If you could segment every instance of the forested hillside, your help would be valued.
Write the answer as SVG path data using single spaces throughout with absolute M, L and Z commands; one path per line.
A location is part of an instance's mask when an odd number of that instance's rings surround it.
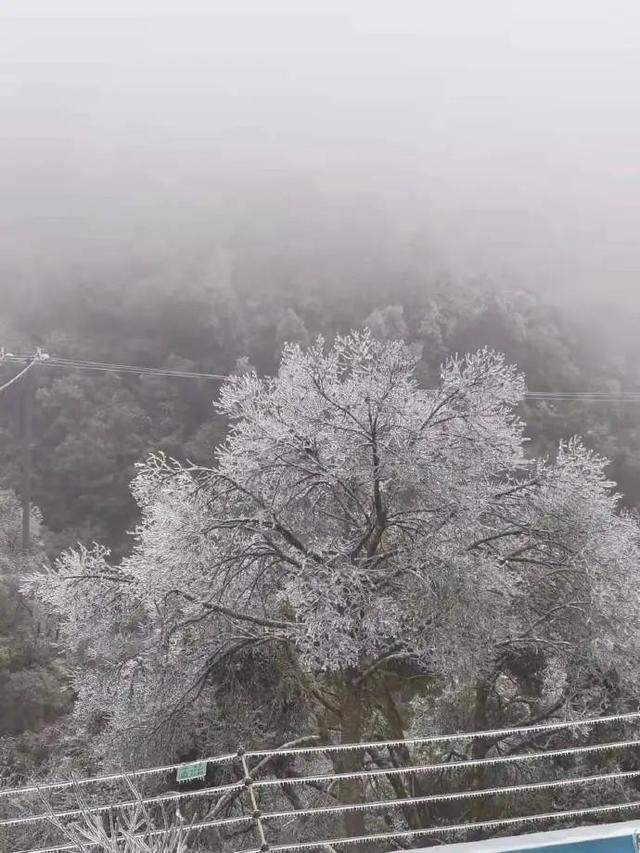
M 330 341 L 336 333 L 367 325 L 381 339 L 402 339 L 421 350 L 420 377 L 425 386 L 437 380 L 440 364 L 451 352 L 467 353 L 485 345 L 502 352 L 525 373 L 528 387 L 537 390 L 612 390 L 638 388 L 638 360 L 631 344 L 615 343 L 607 325 L 574 321 L 570 312 L 547 305 L 533 293 L 494 287 L 481 281 L 464 284 L 430 282 L 414 275 L 407 284 L 374 280 L 369 289 L 345 275 L 345 286 L 335 279 L 297 286 L 306 270 L 278 257 L 271 283 L 258 287 L 255 265 L 270 259 L 243 257 L 233 265 L 218 259 L 180 269 L 118 270 L 78 277 L 72 284 L 53 281 L 4 293 L 1 343 L 8 351 L 29 352 L 38 346 L 55 356 L 225 374 L 252 364 L 262 376 L 274 373 L 284 341 L 308 343 L 320 334 Z M 218 383 L 41 368 L 36 376 L 34 497 L 56 546 L 95 539 L 119 551 L 126 546 L 125 532 L 134 524 L 136 510 L 127 489 L 136 464 L 152 449 L 198 462 L 207 458 L 212 445 L 224 435 L 225 424 L 212 408 Z M 551 407 L 536 403 L 525 416 L 538 445 L 578 432 L 614 462 L 611 472 L 630 502 L 640 500 L 640 470 L 634 456 L 638 443 L 636 410 L 632 407 L 563 402 Z M 20 480 L 18 388 L 4 395 L 0 417 L 0 454 L 2 486 L 19 490 Z M 12 369 L 5 365 L 1 375 L 9 377 Z
M 227 432 L 235 403 L 215 408 L 220 382 L 65 369 L 40 365 L 35 369 L 34 450 L 35 542 L 27 555 L 19 548 L 21 459 L 18 383 L 0 397 L 0 564 L 3 580 L 0 589 L 0 745 L 13 779 L 45 774 L 53 767 L 95 771 L 120 760 L 175 760 L 250 738 L 278 743 L 298 733 L 331 729 L 335 698 L 343 688 L 326 675 L 312 643 L 292 659 L 288 647 L 251 649 L 238 657 L 231 682 L 228 664 L 238 653 L 223 642 L 214 666 L 181 654 L 179 669 L 199 686 L 198 699 L 174 716 L 190 686 L 176 677 L 168 694 L 151 673 L 175 672 L 167 662 L 146 660 L 147 674 L 135 709 L 127 704 L 131 683 L 106 699 L 112 676 L 95 665 L 152 644 L 167 628 L 147 623 L 147 636 L 134 628 L 140 601 L 121 598 L 117 627 L 104 603 L 68 589 L 28 595 L 19 587 L 57 561 L 62 551 L 79 543 L 80 550 L 65 553 L 56 571 L 71 567 L 70 575 L 115 573 L 124 578 L 148 565 L 149 588 L 159 589 L 155 571 L 167 555 L 149 542 L 156 527 L 186 512 L 194 525 L 200 510 L 171 462 L 137 468 L 150 454 L 207 469 Z M 275 375 L 285 342 L 309 346 L 321 335 L 329 346 L 339 334 L 366 327 L 379 342 L 405 341 L 419 388 L 434 389 L 442 383 L 441 366 L 453 354 L 492 348 L 523 372 L 528 388 L 540 391 L 636 391 L 639 379 L 634 349 L 622 340 L 616 345 L 583 310 L 580 320 L 530 292 L 479 281 L 461 282 L 407 276 L 408 284 L 376 281 L 370 289 L 332 279 L 297 287 L 303 271 L 290 262 L 264 287 L 256 288 L 256 258 L 235 261 L 220 257 L 185 267 L 111 271 L 109 277 L 81 276 L 62 285 L 24 287 L 5 294 L 2 344 L 8 352 L 32 352 L 36 346 L 58 357 L 250 377 Z M 417 731 L 422 726 L 470 728 L 545 717 L 563 708 L 582 714 L 627 707 L 633 696 L 613 657 L 607 667 L 591 653 L 589 636 L 582 637 L 579 656 L 565 661 L 556 651 L 579 634 L 577 621 L 533 644 L 514 645 L 489 675 L 476 655 L 500 634 L 504 614 L 492 613 L 489 590 L 506 579 L 480 580 L 472 573 L 465 576 L 464 601 L 489 593 L 483 606 L 488 622 L 460 638 L 458 686 L 450 691 L 451 662 L 439 657 L 452 622 L 432 627 L 438 653 L 425 669 L 423 652 L 402 614 L 387 643 L 410 649 L 408 660 L 378 674 L 360 729 L 342 732 L 347 739 Z M 587 447 L 611 459 L 607 470 L 632 510 L 640 501 L 640 405 L 558 400 L 522 402 L 520 391 L 507 389 L 513 378 L 498 380 L 489 361 L 477 369 L 490 396 L 493 381 L 523 418 L 524 456 L 548 454 L 553 465 L 559 442 L 581 433 Z M 572 480 L 554 482 L 551 468 L 548 500 L 576 513 L 565 518 L 567 538 L 588 504 L 574 503 Z M 284 611 L 276 604 L 271 619 L 303 620 L 314 592 L 293 590 Z M 127 726 L 144 729 L 144 708 L 173 722 L 161 739 L 133 737 Z M 606 484 L 598 467 L 574 448 L 566 458 L 591 481 L 592 501 Z M 159 481 L 173 475 L 182 501 L 160 510 L 153 505 Z M 331 653 L 341 654 L 340 620 L 327 609 L 309 631 L 318 638 L 336 623 Z M 513 614 L 517 624 L 536 613 L 534 578 Z M 479 480 L 507 463 L 478 449 Z M 390 612 L 401 606 L 400 587 L 373 607 Z M 376 650 L 363 635 L 355 658 L 376 659 Z M 169 620 L 202 619 L 178 603 Z M 595 518 L 577 549 L 594 547 Z M 477 539 L 486 519 L 468 517 L 465 536 L 477 525 Z M 142 518 L 143 545 L 129 535 Z M 268 705 L 252 702 L 259 684 Z M 10 378 L 18 369 L 5 363 L 0 376 Z M 469 620 L 462 611 L 452 619 L 458 627 Z M 602 625 L 613 631 L 610 614 L 602 614 Z M 549 588 L 544 595 L 569 595 L 569 591 Z M 477 493 L 468 478 L 460 486 Z M 184 588 L 194 592 L 194 575 Z

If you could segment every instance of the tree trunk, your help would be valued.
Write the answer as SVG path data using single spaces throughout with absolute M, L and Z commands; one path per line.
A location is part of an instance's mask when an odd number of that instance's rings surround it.
M 390 737 L 399 741 L 405 740 L 405 733 L 402 719 L 389 688 L 385 687 L 383 693 L 383 700 L 380 707 L 389 727 Z M 389 782 L 394 791 L 397 799 L 405 799 L 411 796 L 420 796 L 424 794 L 421 783 L 422 781 L 419 775 L 408 776 L 411 787 L 408 791 L 400 776 L 389 776 Z M 410 829 L 417 829 L 429 825 L 429 811 L 425 804 L 423 807 L 405 806 L 401 808 Z M 408 767 L 411 763 L 411 753 L 405 744 L 389 750 L 392 763 L 397 767 L 403 765 Z
M 341 743 L 361 742 L 364 723 L 363 714 L 363 687 L 356 682 L 357 672 L 348 670 L 343 677 L 341 696 Z M 353 779 L 340 782 L 340 798 L 343 803 L 360 803 L 364 801 L 364 783 L 362 779 Z M 363 766 L 363 753 L 355 750 L 340 753 L 336 768 L 338 772 L 354 772 L 361 771 Z M 357 836 L 365 834 L 365 816 L 363 811 L 344 813 L 344 836 Z
M 491 685 L 488 679 L 480 677 L 476 683 L 473 728 L 476 731 L 486 730 L 488 726 L 488 705 Z M 472 815 L 476 822 L 491 817 L 491 802 L 487 803 L 486 798 L 480 797 L 473 801 Z M 472 741 L 471 757 L 476 760 L 485 758 L 490 747 L 488 741 L 483 738 L 477 738 Z M 486 768 L 482 764 L 473 770 L 473 788 L 481 789 L 486 786 Z

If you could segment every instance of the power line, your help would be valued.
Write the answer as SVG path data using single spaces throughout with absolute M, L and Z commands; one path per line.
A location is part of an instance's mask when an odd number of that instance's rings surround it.
M 224 381 L 229 378 L 229 374 L 223 374 L 184 370 L 175 370 L 126 364 L 100 362 L 81 359 L 74 359 L 58 357 L 51 357 L 42 363 L 55 368 L 122 374 L 154 376 L 160 378 L 179 378 L 210 381 Z M 542 391 L 530 390 L 525 393 L 525 399 L 531 401 L 546 401 L 626 403 L 640 403 L 640 391 L 617 392 L 591 391 Z M 33 356 L 6 354 L 3 360 L 9 363 L 23 363 Z M 19 376 L 12 379 L 11 383 L 18 380 Z M 438 389 L 425 389 L 433 392 Z
M 184 370 L 173 370 L 161 368 L 155 368 L 125 364 L 97 362 L 87 360 L 50 357 L 44 363 L 49 367 L 65 368 L 75 370 L 79 370 L 138 375 L 146 375 L 158 377 L 222 381 L 228 379 L 228 375 Z M 32 357 L 25 355 L 11 355 L 4 355 L 4 361 L 11 363 L 22 363 Z
M 11 379 L 4 384 L 0 386 L 0 393 L 4 391 L 22 379 L 33 367 L 35 363 L 35 360 L 30 360 L 27 365 L 27 366 Z M 4 360 L 8 360 L 5 356 Z
M 106 372 L 174 378 L 185 378 L 189 379 L 222 381 L 228 379 L 228 375 L 193 371 L 143 367 L 134 365 L 116 364 L 54 358 L 49 363 L 52 367 L 56 367 Z

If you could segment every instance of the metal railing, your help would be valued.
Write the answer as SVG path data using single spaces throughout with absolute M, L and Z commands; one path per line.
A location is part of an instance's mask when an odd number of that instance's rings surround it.
M 639 739 L 610 740 L 527 752 L 434 760 L 430 753 L 440 744 L 487 739 L 503 741 L 546 734 L 585 731 L 616 723 L 630 723 L 640 719 L 640 711 L 590 719 L 558 722 L 491 730 L 349 744 L 315 743 L 311 745 L 287 744 L 276 749 L 237 751 L 192 762 L 171 764 L 119 773 L 0 789 L 0 804 L 5 805 L 38 795 L 42 801 L 49 794 L 94 786 L 98 789 L 120 782 L 135 783 L 140 780 L 181 771 L 196 763 L 232 777 L 228 782 L 195 789 L 159 793 L 134 799 L 113 799 L 77 808 L 66 808 L 22 814 L 0 819 L 0 832 L 80 818 L 87 815 L 111 815 L 141 806 L 150 807 L 209 800 L 208 814 L 181 827 L 185 837 L 236 827 L 253 831 L 259 846 L 236 848 L 241 853 L 259 853 L 263 851 L 299 851 L 406 840 L 502 830 L 507 827 L 601 817 L 640 810 L 640 800 L 631 799 L 621 802 L 482 820 L 442 822 L 416 827 L 392 826 L 385 832 L 375 829 L 363 835 L 340 835 L 279 842 L 278 827 L 289 822 L 300 826 L 307 820 L 339 817 L 353 812 L 378 817 L 392 813 L 400 819 L 407 808 L 462 803 L 484 799 L 577 789 L 581 794 L 640 778 Z M 639 769 L 607 769 L 573 777 L 530 780 L 520 783 L 467 788 L 453 785 L 455 789 L 393 797 L 398 791 L 386 789 L 392 796 L 369 796 L 386 781 L 399 777 L 413 789 L 417 778 L 438 774 L 441 787 L 455 783 L 456 772 L 491 767 L 538 768 L 546 761 L 558 758 L 592 758 L 607 752 L 620 752 Z M 334 761 L 346 753 L 367 753 L 400 748 L 420 751 L 422 758 L 400 766 L 375 766 L 370 760 L 351 770 L 336 770 Z M 286 809 L 274 807 L 271 794 L 293 789 L 304 790 L 311 786 L 323 801 Z M 353 781 L 360 782 L 361 802 L 344 802 L 334 795 L 331 804 L 325 802 L 334 786 Z M 274 762 L 285 759 L 311 762 L 311 772 L 275 776 L 271 771 Z M 54 853 L 78 850 L 76 844 L 55 843 L 20 853 Z M 139 836 L 148 840 L 169 830 L 151 828 Z M 318 772 L 317 763 L 329 760 L 332 767 L 328 772 Z

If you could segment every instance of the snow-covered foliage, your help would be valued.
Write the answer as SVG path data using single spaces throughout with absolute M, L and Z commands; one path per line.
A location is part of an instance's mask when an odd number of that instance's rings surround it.
M 91 811 L 91 805 L 76 788 L 73 808 L 81 814 L 71 822 L 57 817 L 55 807 L 46 801 L 44 813 L 49 816 L 49 822 L 77 853 L 84 853 L 88 850 L 97 850 L 101 853 L 185 853 L 196 850 L 193 846 L 187 847 L 188 830 L 163 808 L 157 809 L 155 815 L 151 814 L 139 791 L 131 785 L 134 805 L 125 810 L 119 810 L 117 816 L 110 812 L 106 821 L 103 816 Z
M 17 572 L 16 563 L 25 563 L 25 557 L 22 547 L 22 508 L 14 493 L 7 490 L 0 490 L 0 574 L 9 574 Z M 40 546 L 41 522 L 41 515 L 38 509 L 34 508 L 31 513 L 31 534 L 33 542 Z
M 103 548 L 67 552 L 48 575 L 33 575 L 28 585 L 61 614 L 66 640 L 75 653 L 78 719 L 96 724 L 128 750 L 169 721 L 177 750 L 203 725 L 215 725 L 216 668 L 239 652 L 287 654 L 304 677 L 362 682 L 388 664 L 406 658 L 419 671 L 453 682 L 482 670 L 501 649 L 536 640 L 561 658 L 582 647 L 630 672 L 638 658 L 638 529 L 635 519 L 620 512 L 604 464 L 576 439 L 561 446 L 555 461 L 526 459 L 522 424 L 515 411 L 524 394 L 524 378 L 500 356 L 486 350 L 446 362 L 437 391 L 421 390 L 414 377 L 416 358 L 402 342 L 379 342 L 365 331 L 340 338 L 328 349 L 321 340 L 308 349 L 287 345 L 277 377 L 264 380 L 251 373 L 234 376 L 222 387 L 218 408 L 231 422 L 228 438 L 208 468 L 184 465 L 157 454 L 142 464 L 132 490 L 143 514 L 132 555 L 113 566 Z M 265 701 L 257 685 L 253 703 Z

